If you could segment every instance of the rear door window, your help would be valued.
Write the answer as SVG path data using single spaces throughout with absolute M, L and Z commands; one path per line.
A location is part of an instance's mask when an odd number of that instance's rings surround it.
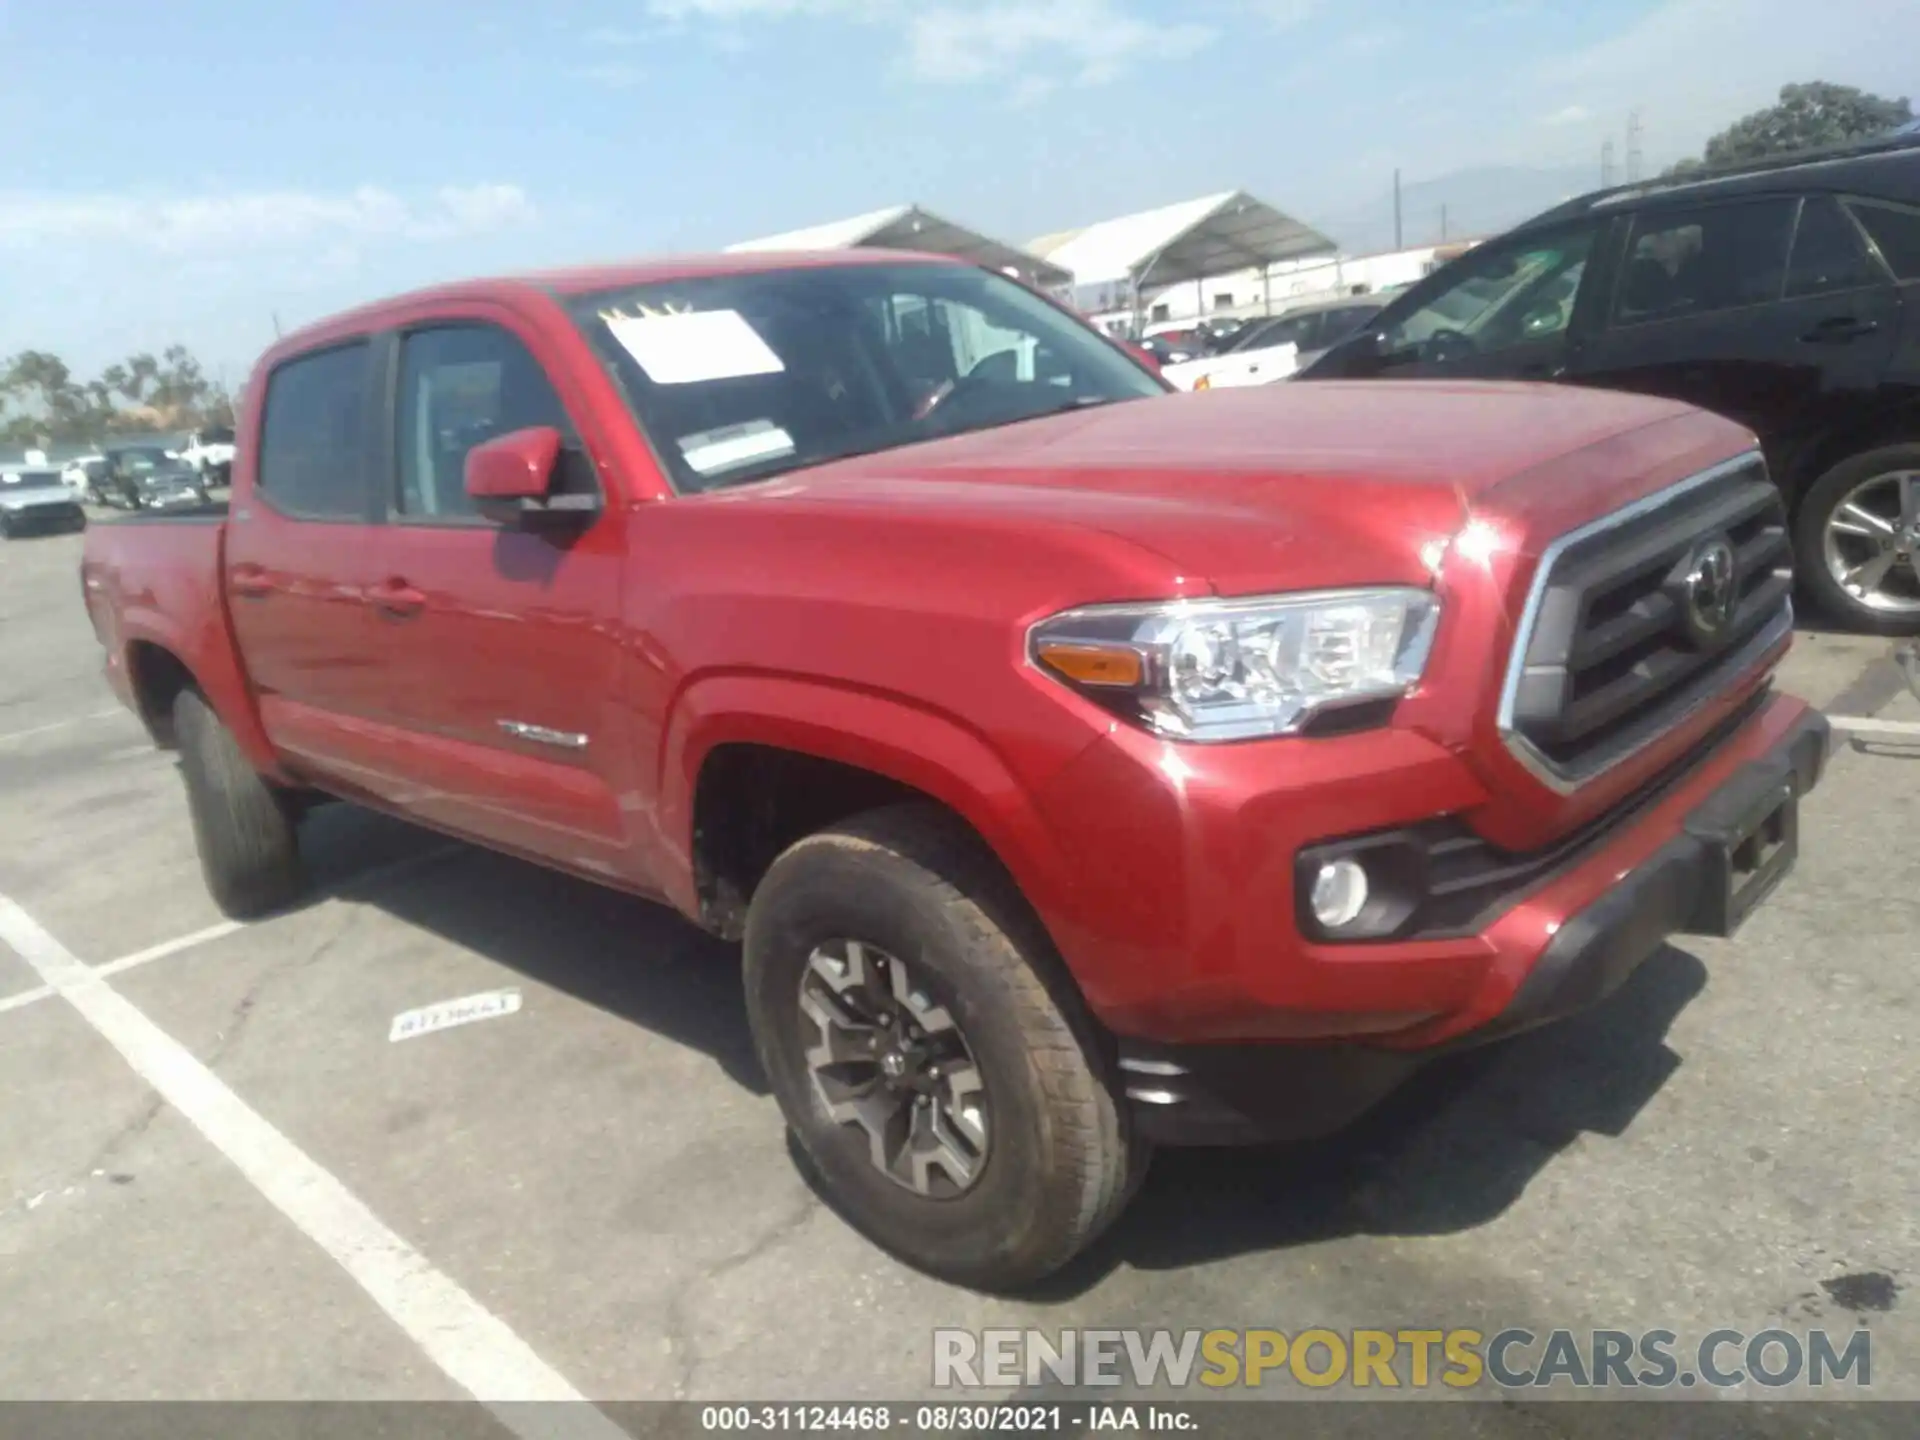
M 1851 290 L 1884 282 L 1857 229 L 1831 196 L 1815 195 L 1805 201 L 1795 233 L 1785 292 L 1790 299 Z
M 1854 217 L 1871 238 L 1880 255 L 1896 278 L 1902 281 L 1920 280 L 1920 209 L 1873 201 L 1853 200 L 1847 203 Z
M 297 518 L 343 520 L 363 518 L 367 514 L 369 342 L 360 341 L 283 362 L 268 379 L 258 466 L 258 488 L 274 508 Z
M 1667 209 L 1635 215 L 1615 299 L 1614 319 L 1617 324 L 1638 324 L 1777 301 L 1783 292 L 1796 201 L 1783 197 L 1687 209 Z

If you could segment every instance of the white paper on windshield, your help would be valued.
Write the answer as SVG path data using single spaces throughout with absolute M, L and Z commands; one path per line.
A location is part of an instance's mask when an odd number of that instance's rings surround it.
M 796 447 L 790 434 L 769 420 L 763 419 L 684 436 L 678 442 L 686 463 L 700 475 L 709 475 L 758 461 L 792 455 Z
M 604 317 L 609 331 L 652 381 L 659 384 L 684 384 L 783 372 L 783 363 L 742 315 L 729 309 L 685 313 L 636 316 L 609 314 Z

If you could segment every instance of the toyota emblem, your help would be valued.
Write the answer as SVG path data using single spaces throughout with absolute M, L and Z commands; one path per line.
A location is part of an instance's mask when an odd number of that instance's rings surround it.
M 1716 640 L 1731 622 L 1736 602 L 1736 558 L 1732 544 L 1724 536 L 1714 536 L 1700 543 L 1689 557 L 1684 582 L 1684 600 L 1689 629 L 1702 641 Z

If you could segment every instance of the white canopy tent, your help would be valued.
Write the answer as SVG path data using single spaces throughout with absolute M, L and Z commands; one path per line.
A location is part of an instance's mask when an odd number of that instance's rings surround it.
M 1077 288 L 1125 286 L 1136 309 L 1142 292 L 1249 270 L 1265 272 L 1276 263 L 1336 251 L 1335 241 L 1242 191 L 1230 191 L 1114 219 L 1037 239 L 1029 247 L 1035 254 L 1073 274 Z
M 1057 264 L 946 219 L 911 203 L 823 224 L 726 246 L 730 252 L 870 248 L 911 250 L 946 255 L 1014 275 L 1044 289 L 1057 289 L 1073 283 L 1072 273 Z

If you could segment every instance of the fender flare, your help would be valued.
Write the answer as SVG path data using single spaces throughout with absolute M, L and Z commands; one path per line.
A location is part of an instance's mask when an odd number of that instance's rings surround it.
M 262 775 L 281 783 L 292 783 L 267 737 L 252 694 L 226 630 L 224 609 L 217 609 L 192 632 L 158 610 L 136 605 L 122 610 L 117 639 L 128 685 L 142 719 L 152 725 L 133 662 L 135 646 L 150 645 L 170 655 L 179 663 L 233 735 L 246 758 Z
M 672 860 L 669 895 L 688 915 L 700 913 L 692 862 L 694 809 L 701 771 L 714 750 L 726 744 L 751 744 L 799 753 L 869 771 L 926 794 L 964 819 L 991 849 L 1039 915 L 1051 914 L 1061 897 L 1062 871 L 1057 846 L 1028 792 L 984 738 L 957 719 L 896 696 L 812 679 L 737 673 L 697 679 L 682 691 L 663 734 L 655 819 L 662 843 Z

